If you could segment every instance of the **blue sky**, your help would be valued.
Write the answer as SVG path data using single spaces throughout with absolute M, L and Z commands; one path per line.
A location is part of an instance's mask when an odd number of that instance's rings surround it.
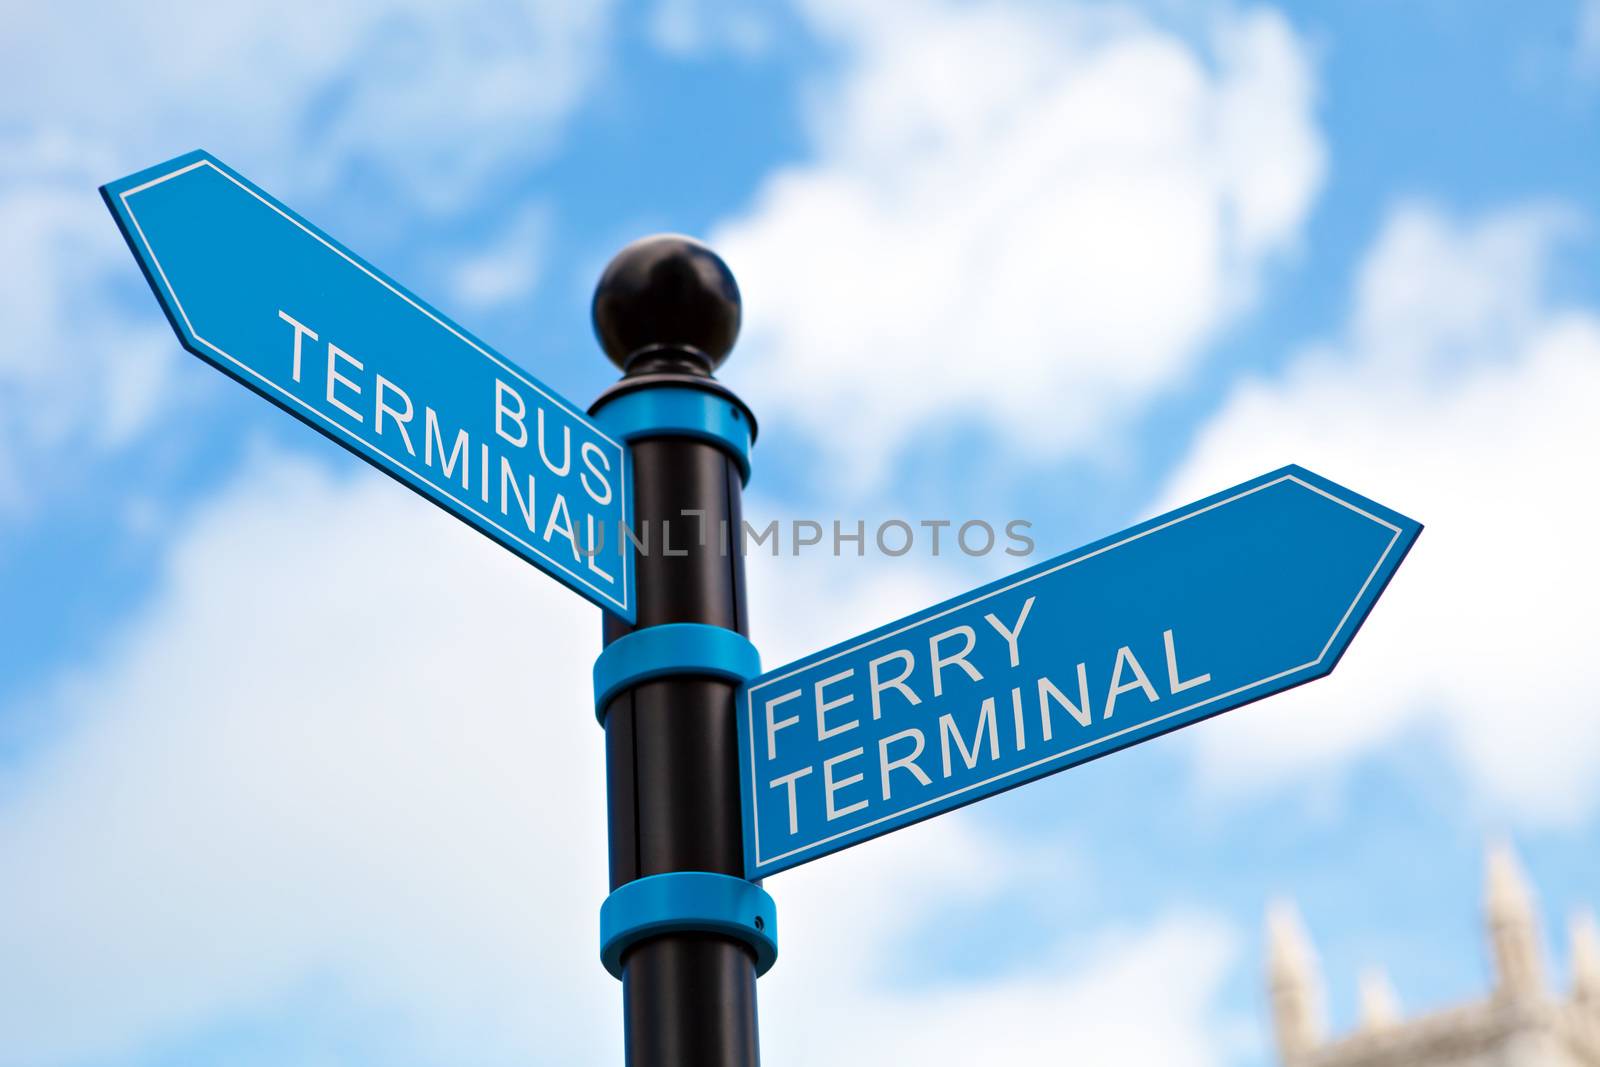
M 1258 1066 L 1273 1062 L 1262 988 L 1262 911 L 1274 895 L 1296 899 L 1323 961 L 1333 1031 L 1354 1026 L 1357 974 L 1386 965 L 1408 1011 L 1479 994 L 1490 980 L 1479 918 L 1484 840 L 1511 835 L 1540 894 L 1552 987 L 1565 989 L 1568 913 L 1600 898 L 1600 671 L 1588 643 L 1600 575 L 1588 546 L 1600 379 L 1600 5 L 1358 1 L 1345 4 L 803 3 L 412 3 L 14 7 L 0 49 L 0 223 L 10 263 L 0 294 L 0 604 L 0 1065 L 615 1062 L 619 991 L 594 961 L 595 911 L 604 892 L 601 738 L 584 706 L 595 611 L 179 350 L 95 192 L 96 185 L 194 147 L 208 148 L 580 403 L 612 380 L 586 321 L 593 279 L 622 243 L 660 229 L 699 234 L 724 252 L 745 290 L 746 333 L 724 373 L 763 419 L 749 506 L 755 515 L 1027 518 L 1051 555 L 1285 462 L 1299 462 L 1421 519 L 1428 530 L 1336 675 L 1313 686 L 775 878 L 785 955 L 761 988 L 769 1064 L 1006 1061 Z M 899 561 L 760 560 L 751 569 L 756 638 L 769 664 L 807 652 L 1001 573 L 1009 561 L 915 554 Z

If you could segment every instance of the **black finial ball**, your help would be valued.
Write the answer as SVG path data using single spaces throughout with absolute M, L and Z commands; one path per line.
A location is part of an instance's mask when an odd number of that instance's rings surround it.
M 724 361 L 736 341 L 741 319 L 741 303 L 737 284 L 727 265 L 708 247 L 688 237 L 668 234 L 643 238 L 622 249 L 605 268 L 594 293 L 592 316 L 597 336 L 609 359 L 625 371 L 640 371 L 656 355 L 666 362 L 687 363 L 709 373 Z

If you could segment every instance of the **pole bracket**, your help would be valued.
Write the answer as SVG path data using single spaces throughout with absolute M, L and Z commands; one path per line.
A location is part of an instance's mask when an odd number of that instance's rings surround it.
M 606 705 L 621 691 L 645 681 L 674 676 L 712 677 L 741 683 L 760 673 L 760 656 L 754 645 L 744 635 L 722 627 L 699 623 L 669 623 L 637 629 L 613 641 L 603 649 L 593 665 L 593 677 L 596 718 L 604 726 Z
M 703 933 L 725 936 L 741 942 L 755 955 L 757 977 L 765 974 L 775 963 L 778 952 L 775 902 L 762 887 L 740 878 L 714 872 L 686 871 L 645 876 L 614 889 L 600 908 L 601 960 L 607 971 L 620 980 L 625 952 L 643 940 L 672 933 Z
M 718 446 L 738 464 L 743 485 L 748 485 L 751 471 L 749 454 L 754 438 L 754 422 L 747 410 L 728 396 L 705 389 L 665 384 L 633 389 L 603 397 L 589 412 L 607 433 L 625 442 L 654 437 L 687 437 L 700 439 Z

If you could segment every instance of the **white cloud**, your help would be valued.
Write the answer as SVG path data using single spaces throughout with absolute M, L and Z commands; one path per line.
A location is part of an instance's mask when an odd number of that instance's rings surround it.
M 699 59 L 716 50 L 725 50 L 746 59 L 761 55 L 770 47 L 774 31 L 769 18 L 748 8 L 715 0 L 657 0 L 648 18 L 648 28 L 652 43 L 665 54 L 684 59 Z
M 1216 15 L 1203 47 L 1120 9 L 941 4 L 833 5 L 819 0 L 808 9 L 819 30 L 845 51 L 843 78 L 820 94 L 810 122 L 817 158 L 769 177 L 749 214 L 726 223 L 713 237 L 738 274 L 747 304 L 747 353 L 729 369 L 761 411 L 804 427 L 839 453 L 829 467 L 871 486 L 910 435 L 952 418 L 979 420 L 1008 446 L 1035 455 L 1089 448 L 1159 390 L 1179 384 L 1217 328 L 1248 304 L 1265 262 L 1293 247 L 1323 173 L 1324 149 L 1312 115 L 1315 88 L 1304 46 L 1281 15 L 1260 10 Z
M 546 245 L 552 219 L 549 204 L 541 203 L 526 207 L 505 225 L 491 244 L 456 266 L 452 273 L 452 285 L 457 301 L 474 310 L 495 308 L 529 298 L 538 282 L 543 267 L 538 251 Z
M 171 372 L 178 350 L 145 293 L 130 295 L 137 272 L 95 190 L 100 184 L 193 147 L 209 147 L 287 199 L 336 196 L 337 184 L 380 173 L 418 207 L 452 209 L 507 165 L 545 152 L 605 60 L 609 4 L 477 0 L 467 5 L 291 2 L 268 5 L 64 3 L 11 6 L 0 48 L 0 234 L 8 272 L 0 303 L 8 334 L 0 347 L 0 398 L 10 416 L 0 430 L 0 515 L 48 492 L 53 478 L 43 473 L 73 458 L 96 457 L 139 436 L 158 414 L 176 407 Z M 469 295 L 494 296 L 509 280 L 488 278 L 482 263 Z
M 573 1061 L 610 1014 L 610 980 L 594 965 L 593 912 L 605 889 L 603 757 L 581 667 L 598 650 L 598 620 L 563 589 L 374 474 L 338 484 L 303 466 L 255 463 L 235 491 L 197 516 L 174 550 L 166 590 L 110 657 L 62 686 L 41 716 L 70 724 L 58 744 L 0 782 L 0 956 L 28 963 L 0 969 L 0 1063 L 40 1064 L 132 1047 L 257 1009 L 310 977 L 331 978 L 356 1010 L 403 1011 L 396 1041 L 444 1056 L 471 1026 L 486 1062 L 565 1049 Z M 541 1002 L 561 1002 L 560 1015 L 528 1011 Z
M 770 669 L 936 603 L 975 585 L 970 569 L 936 563 L 922 550 L 900 557 L 852 556 L 853 545 L 844 545 L 839 555 L 832 555 L 831 527 L 818 545 L 795 552 L 792 523 L 805 520 L 772 498 L 757 495 L 747 498 L 744 515 L 751 528 L 759 534 L 766 523 L 778 522 L 779 555 L 771 555 L 772 538 L 760 546 L 750 541 L 747 554 L 753 632 L 758 636 L 765 666 Z M 867 524 L 868 552 L 872 552 L 873 524 Z
M 1582 0 L 1577 9 L 1577 23 L 1575 36 L 1575 60 L 1580 77 L 1593 78 L 1600 75 L 1600 0 Z
M 42 460 L 77 442 L 97 452 L 124 444 L 161 408 L 177 358 L 170 331 L 159 314 L 130 315 L 117 302 L 115 278 L 133 273 L 124 244 L 93 189 L 109 173 L 107 156 L 64 134 L 41 133 L 0 140 L 0 247 L 8 264 L 7 284 L 0 288 L 0 318 L 7 332 L 0 346 L 0 404 L 8 415 L 0 427 L 0 515 L 27 507 L 28 491 L 47 481 Z
M 824 964 L 776 977 L 766 984 L 767 1059 L 776 1065 L 928 1063 L 1057 1063 L 1067 1053 L 1075 1062 L 1143 1067 L 1212 1067 L 1233 1061 L 1243 1045 L 1239 1025 L 1218 1021 L 1215 1000 L 1237 951 L 1233 933 L 1213 920 L 1177 915 L 1139 932 L 1117 932 L 1099 938 L 1092 951 L 1078 954 L 1069 967 L 928 988 L 890 990 L 854 988 L 849 968 L 859 953 L 843 953 Z M 855 892 L 836 900 L 829 919 L 841 910 L 839 899 L 854 907 L 862 894 Z
M 1600 667 L 1590 648 L 1591 606 L 1600 594 L 1600 566 L 1591 547 L 1600 508 L 1588 488 L 1600 447 L 1600 315 L 1552 305 L 1545 280 L 1555 244 L 1574 224 L 1563 211 L 1531 206 L 1468 223 L 1450 220 L 1429 206 L 1413 204 L 1394 212 L 1361 272 L 1349 328 L 1340 342 L 1305 350 L 1278 378 L 1242 383 L 1203 432 L 1162 496 L 1167 506 L 1293 460 L 1423 521 L 1427 529 L 1345 660 L 1330 678 L 1226 717 L 1191 736 L 1206 780 L 1231 789 L 1297 780 L 1309 770 L 1339 767 L 1421 725 L 1445 737 L 1495 819 L 1507 816 L 1546 823 L 1571 822 L 1590 816 L 1600 802 Z
M 605 892 L 602 736 L 590 716 L 586 666 L 599 647 L 595 611 L 503 551 L 369 471 L 338 481 L 311 466 L 268 456 L 256 458 L 229 492 L 199 509 L 172 548 L 159 596 L 129 623 L 113 649 L 52 686 L 32 710 L 58 727 L 50 744 L 0 768 L 0 958 L 23 964 L 0 968 L 0 1064 L 38 1066 L 126 1054 L 276 1013 L 314 982 L 320 1023 L 348 1049 L 438 1063 L 612 1063 L 618 1058 L 618 989 L 596 962 L 596 910 Z M 940 909 L 1017 890 L 1037 872 L 1038 858 L 988 839 L 970 813 L 947 816 L 773 880 L 784 929 L 784 959 L 762 986 L 767 1055 L 773 1063 L 880 1063 L 915 1028 L 936 1062 L 970 1062 L 1058 1043 L 1064 1019 L 1106 1063 L 1217 1064 L 1229 1030 L 1214 1019 L 1214 999 L 1236 952 L 1232 932 L 1206 916 L 1174 915 L 1066 951 L 1059 966 L 906 989 L 882 978 L 903 939 L 927 936 Z M 841 582 L 815 599 L 834 628 L 905 607 L 878 586 L 868 607 Z M 764 575 L 763 623 L 783 630 L 793 585 L 823 586 L 817 572 L 780 567 Z M 813 635 L 774 635 L 775 658 L 803 648 Z M 840 1020 L 822 1042 L 816 1019 Z
M 344 175 L 353 164 L 380 162 L 384 173 L 408 178 L 417 197 L 450 204 L 498 160 L 522 158 L 546 145 L 603 64 L 611 4 L 484 0 L 446 6 L 418 0 L 329 4 L 295 0 L 269 5 L 217 5 L 178 0 L 132 6 L 77 2 L 21 6 L 8 13 L 8 32 L 0 42 L 0 114 L 11 127 L 62 130 L 113 149 L 125 167 L 147 166 L 192 147 L 208 147 L 254 174 L 291 181 L 303 188 Z

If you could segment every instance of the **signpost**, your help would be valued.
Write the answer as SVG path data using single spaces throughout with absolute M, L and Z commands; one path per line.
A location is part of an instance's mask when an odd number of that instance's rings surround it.
M 1323 676 L 1331 671 L 1420 531 L 1419 524 L 1303 469 L 1291 465 L 763 675 L 741 692 L 739 719 L 746 876 L 760 878 Z
M 194 152 L 104 186 L 101 192 L 184 347 L 605 609 L 631 620 L 635 615 L 631 553 L 618 550 L 622 529 L 632 523 L 627 450 L 565 400 L 206 152 Z
M 198 151 L 105 186 L 101 191 L 184 347 L 604 608 L 603 650 L 594 667 L 595 713 L 606 731 L 611 892 L 601 908 L 601 962 L 622 982 L 627 1058 L 630 1067 L 755 1067 L 759 1060 L 755 985 L 777 957 L 776 907 L 757 879 L 1329 673 L 1418 535 L 1419 524 L 1298 467 L 1287 467 L 763 675 L 748 636 L 740 539 L 684 535 L 685 530 L 738 530 L 756 422 L 741 400 L 713 377 L 737 337 L 742 306 L 732 274 L 712 251 L 684 237 L 652 237 L 625 248 L 607 268 L 594 295 L 593 324 L 606 352 L 624 375 L 583 413 L 213 157 Z

